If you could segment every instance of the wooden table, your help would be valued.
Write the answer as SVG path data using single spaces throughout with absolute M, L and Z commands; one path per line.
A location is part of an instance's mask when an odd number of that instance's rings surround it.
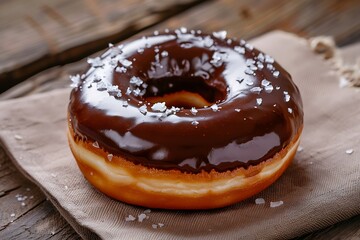
M 17 84 L 14 88 L 0 95 L 0 100 L 18 97 L 68 86 L 68 75 L 79 72 L 85 65 L 85 61 L 78 61 L 106 47 L 109 42 L 116 43 L 123 40 L 152 32 L 157 29 L 185 27 L 192 29 L 200 29 L 209 32 L 225 29 L 229 35 L 249 39 L 275 29 L 289 31 L 305 37 L 324 35 L 332 35 L 339 47 L 360 41 L 360 1 L 356 0 L 339 1 L 333 0 L 314 1 L 310 0 L 289 1 L 285 0 L 240 0 L 220 0 L 216 1 L 194 0 L 161 1 L 151 0 L 144 1 L 116 0 L 84 0 L 80 1 L 62 0 L 47 1 L 43 0 L 18 0 L 4 1 L 0 2 L 0 93 Z M 40 190 L 17 171 L 2 147 L 0 147 L 0 239 L 76 239 L 80 238 L 56 210 Z M 360 215 L 327 228 L 298 238 L 299 239 L 360 239 Z M 16 213 L 10 219 L 4 217 L 4 212 Z

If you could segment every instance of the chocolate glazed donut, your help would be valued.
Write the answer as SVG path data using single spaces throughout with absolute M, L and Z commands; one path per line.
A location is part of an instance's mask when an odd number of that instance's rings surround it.
M 293 157 L 298 144 L 303 124 L 303 114 L 300 94 L 291 77 L 272 57 L 261 52 L 242 40 L 228 39 L 224 31 L 207 35 L 182 28 L 173 32 L 166 31 L 116 46 L 112 46 L 100 57 L 89 59 L 90 69 L 81 76 L 72 76 L 75 86 L 71 93 L 68 111 L 70 146 L 78 163 L 86 178 L 96 187 L 108 195 L 126 202 L 149 207 L 184 209 L 214 208 L 228 205 L 257 193 L 277 179 L 285 169 Z M 133 177 L 131 183 L 111 182 L 105 172 L 106 167 L 120 167 L 116 171 Z M 233 181 L 240 176 L 256 184 L 244 193 L 242 184 L 234 184 L 227 190 L 215 191 L 216 185 Z M 190 191 L 183 196 L 178 188 L 178 194 L 163 194 L 172 181 L 170 176 L 176 176 L 178 186 L 185 181 L 191 185 L 180 187 L 185 192 Z M 127 191 L 127 187 L 140 184 L 136 181 L 135 172 L 154 188 L 146 195 L 146 187 L 141 190 L 135 188 Z M 209 188 L 198 194 L 190 195 L 204 183 Z M 276 171 L 266 174 L 264 169 L 277 162 Z M 220 197 L 219 201 L 200 203 L 211 197 Z M 97 157 L 87 156 L 79 148 L 94 153 Z M 108 180 L 115 187 L 108 189 L 102 185 Z M 154 174 L 158 174 L 160 180 L 157 186 L 150 181 L 156 181 Z M 140 174 L 149 170 L 152 179 L 146 179 L 149 173 Z M 189 187 L 197 183 L 197 177 L 201 184 L 193 188 Z M 119 193 L 119 191 L 135 192 L 138 194 Z M 148 199 L 157 196 L 161 198 L 157 201 Z M 234 196 L 221 197 L 225 192 Z M 176 199 L 190 201 L 189 203 L 182 203 Z M 266 175 L 268 179 L 261 184 Z

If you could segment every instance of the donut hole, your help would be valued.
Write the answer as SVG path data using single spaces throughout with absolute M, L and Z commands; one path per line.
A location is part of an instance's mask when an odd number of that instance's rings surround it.
M 200 108 L 206 107 L 224 100 L 226 96 L 226 92 L 220 91 L 216 86 L 212 86 L 207 83 L 203 78 L 199 77 L 183 77 L 171 76 L 173 77 L 168 77 L 153 79 L 151 79 L 146 82 L 148 85 L 145 95 L 143 96 L 147 102 L 155 103 L 158 102 L 165 102 L 167 106 L 172 106 L 184 108 L 189 109 L 193 107 Z

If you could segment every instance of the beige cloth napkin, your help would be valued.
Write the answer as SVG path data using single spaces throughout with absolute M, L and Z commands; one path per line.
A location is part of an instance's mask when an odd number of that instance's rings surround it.
M 125 218 L 131 214 L 136 217 L 146 209 L 129 205 L 110 199 L 92 188 L 84 179 L 77 167 L 67 144 L 66 133 L 66 113 L 69 93 L 69 89 L 55 91 L 0 103 L 0 135 L 1 141 L 16 165 L 27 177 L 39 185 L 59 211 L 84 239 L 94 239 L 98 237 L 105 239 L 177 239 L 182 238 L 205 239 L 257 239 L 290 238 L 325 227 L 360 213 L 360 92 L 354 88 L 339 88 L 338 77 L 332 74 L 330 65 L 319 56 L 312 53 L 304 40 L 290 34 L 281 32 L 273 32 L 252 41 L 255 46 L 276 58 L 292 75 L 302 94 L 305 113 L 305 126 L 301 143 L 303 150 L 297 153 L 293 163 L 281 178 L 268 189 L 245 201 L 223 209 L 204 211 L 175 211 L 153 210 L 145 215 L 150 217 L 142 221 L 126 222 Z M 262 205 L 255 205 L 255 198 L 265 198 L 266 203 Z M 269 207 L 271 202 L 283 201 L 283 205 L 273 208 Z M 164 223 L 163 227 L 154 229 L 151 224 Z M 359 47 L 356 52 L 350 52 L 354 56 L 359 55 Z M 345 153 L 349 148 L 354 150 L 353 154 Z

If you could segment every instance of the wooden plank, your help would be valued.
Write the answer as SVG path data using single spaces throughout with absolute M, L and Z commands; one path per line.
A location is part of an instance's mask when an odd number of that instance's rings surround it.
M 41 0 L 35 1 L 16 0 L 12 1 L 0 1 L 0 28 L 0 34 L 3 38 L 0 42 L 0 49 L 2 53 L 0 57 L 0 93 L 29 77 L 43 70 L 53 66 L 65 64 L 79 59 L 103 48 L 110 42 L 117 42 L 190 7 L 205 0 L 180 0 L 176 1 L 168 0 L 159 2 L 155 1 L 130 0 L 126 1 L 116 0 L 85 0 L 81 1 L 61 0 L 47 1 Z
M 16 169 L 0 145 L 0 233 L 0 239 L 60 239 L 81 239 L 72 228 L 61 216 L 59 213 L 46 198 L 39 188 L 28 180 L 19 172 Z
M 19 219 L 11 223 L 2 231 L 0 231 L 0 239 L 58 239 L 60 240 L 65 239 L 69 239 L 73 240 L 77 239 L 81 239 L 79 235 L 74 231 L 53 207 L 49 201 L 43 201 L 33 209 L 25 214 Z
M 328 33 L 332 33 L 339 46 L 345 43 L 355 42 L 360 40 L 360 20 L 357 16 L 360 11 L 360 1 L 354 0 L 348 0 L 339 2 L 335 0 L 320 1 L 302 0 L 296 1 L 276 0 L 260 1 L 244 0 L 240 1 L 232 0 L 221 0 L 219 1 L 207 2 L 197 5 L 185 12 L 177 15 L 162 23 L 149 28 L 134 36 L 138 36 L 150 33 L 157 29 L 172 28 L 177 28 L 183 26 L 194 29 L 201 29 L 207 32 L 217 31 L 223 29 L 228 30 L 228 35 L 250 39 L 272 30 L 277 29 L 293 32 L 305 37 L 311 37 Z M 25 94 L 34 93 L 48 90 L 54 88 L 68 86 L 66 69 L 58 68 L 54 68 L 50 73 L 46 72 L 34 77 L 29 80 L 24 84 L 4 95 L 0 95 L 0 99 L 23 96 Z M 71 74 L 76 73 L 76 68 L 73 64 L 73 71 L 67 71 Z M 51 79 L 57 80 L 51 84 Z M 78 73 L 82 68 L 79 66 Z M 333 19 L 339 19 L 335 22 Z
M 105 47 L 108 42 L 117 42 L 190 7 L 198 4 L 204 0 L 181 1 L 177 4 L 170 0 L 157 4 L 153 1 L 147 1 L 143 4 L 138 1 L 132 2 L 126 1 L 121 9 L 117 0 L 109 0 L 102 2 L 100 7 L 98 0 L 86 0 L 80 1 L 58 0 L 50 4 L 37 0 L 41 3 L 35 4 L 33 11 L 25 12 L 14 7 L 15 15 L 17 20 L 10 24 L 6 21 L 0 21 L 0 33 L 5 36 L 0 45 L 0 49 L 5 49 L 0 57 L 0 92 L 32 75 L 52 66 L 65 64 L 79 59 Z M 227 29 L 230 34 L 248 39 L 274 29 L 280 29 L 297 33 L 304 36 L 312 36 L 325 34 L 334 36 L 339 46 L 360 40 L 360 21 L 357 15 L 360 10 L 360 2 L 356 0 L 336 1 L 313 1 L 309 0 L 291 1 L 278 0 L 262 1 L 241 0 L 243 1 L 223 0 L 207 4 L 200 4 L 193 13 L 186 14 L 186 19 L 176 19 L 168 26 L 177 27 L 190 24 L 194 27 L 202 27 L 206 30 L 214 31 L 222 28 Z M 0 1 L 0 13 L 6 16 L 7 5 L 18 6 L 13 1 L 5 1 L 2 6 Z M 24 0 L 15 0 L 19 2 Z

